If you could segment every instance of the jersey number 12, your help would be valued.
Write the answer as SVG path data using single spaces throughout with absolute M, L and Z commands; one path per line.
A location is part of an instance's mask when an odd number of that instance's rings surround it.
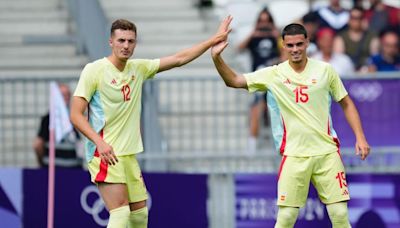
M 130 96 L 131 90 L 128 84 L 126 85 L 124 85 L 121 89 L 121 93 L 122 91 L 124 101 L 128 101 L 130 100 Z

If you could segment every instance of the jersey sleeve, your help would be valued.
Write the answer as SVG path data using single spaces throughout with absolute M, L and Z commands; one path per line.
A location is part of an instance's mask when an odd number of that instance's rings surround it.
M 141 75 L 143 75 L 145 81 L 146 80 L 152 78 L 153 78 L 158 71 L 160 64 L 160 59 L 155 59 L 151 60 L 147 59 L 137 59 L 135 60 L 139 67 L 138 68 L 139 72 L 137 72 Z
M 343 84 L 343 83 L 340 78 L 336 71 L 330 66 L 328 66 L 328 72 L 330 79 L 330 86 L 329 90 L 331 95 L 336 102 L 338 102 L 344 98 L 348 93 Z
M 83 97 L 89 103 L 97 87 L 97 83 L 96 76 L 98 76 L 93 68 L 92 64 L 87 64 L 84 68 L 80 76 L 80 78 L 75 91 L 74 96 L 81 97 Z
M 272 81 L 274 68 L 272 67 L 268 67 L 261 69 L 251 73 L 244 74 L 245 79 L 246 79 L 248 90 L 250 93 L 258 91 L 266 91 L 270 85 Z

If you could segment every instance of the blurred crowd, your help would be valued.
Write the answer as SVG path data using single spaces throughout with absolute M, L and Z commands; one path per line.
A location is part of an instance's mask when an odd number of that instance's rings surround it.
M 353 8 L 347 9 L 341 6 L 340 0 L 330 0 L 328 6 L 311 11 L 306 14 L 298 21 L 306 27 L 309 35 L 310 43 L 308 50 L 310 57 L 331 63 L 341 76 L 353 74 L 354 72 L 363 73 L 381 71 L 400 71 L 399 41 L 400 33 L 400 9 L 386 4 L 381 0 L 357 0 L 353 0 Z M 252 60 L 252 70 L 277 63 L 286 59 L 281 53 L 281 46 L 279 30 L 274 24 L 274 20 L 267 7 L 260 12 L 253 31 L 248 38 L 239 44 L 239 50 L 243 50 L 247 49 L 250 52 Z M 367 1 L 370 4 L 363 4 Z
M 400 45 L 399 41 L 400 33 L 400 9 L 386 4 L 381 0 L 353 0 L 353 8 L 347 9 L 341 6 L 340 0 L 330 0 L 329 5 L 309 12 L 302 16 L 297 22 L 302 23 L 307 30 L 310 42 L 307 52 L 309 57 L 329 62 L 341 77 L 350 75 L 377 72 L 387 72 L 400 71 Z M 282 47 L 280 32 L 274 22 L 274 18 L 266 6 L 259 13 L 251 33 L 238 44 L 238 51 L 249 51 L 251 59 L 251 72 L 286 60 Z M 256 151 L 261 122 L 268 127 L 269 123 L 265 94 L 256 94 L 250 106 L 248 150 L 252 152 Z

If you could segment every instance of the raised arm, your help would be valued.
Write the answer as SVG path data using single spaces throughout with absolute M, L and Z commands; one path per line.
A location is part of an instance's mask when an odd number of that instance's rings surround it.
M 353 102 L 349 96 L 348 95 L 338 102 L 341 106 L 344 112 L 346 118 L 355 135 L 356 139 L 356 143 L 355 147 L 356 151 L 356 154 L 361 156 L 362 161 L 363 160 L 369 155 L 370 151 L 370 147 L 367 142 L 363 131 L 360 119 L 359 114 Z
M 232 20 L 232 16 L 227 16 L 221 23 L 218 30 L 215 35 L 206 40 L 191 47 L 180 51 L 173 55 L 161 58 L 160 61 L 160 66 L 158 72 L 166 71 L 172 68 L 179 67 L 188 63 L 195 59 L 201 55 L 207 50 L 214 45 L 222 41 L 227 39 L 227 37 L 231 30 L 229 26 Z
M 84 98 L 75 96 L 72 99 L 70 116 L 71 122 L 75 127 L 77 129 L 90 140 L 95 144 L 101 158 L 103 162 L 108 164 L 113 165 L 118 161 L 114 153 L 113 148 L 104 141 L 100 136 L 100 135 L 95 132 L 88 122 L 87 118 L 84 114 L 88 105 L 88 103 Z
M 242 88 L 247 89 L 247 84 L 246 80 L 243 75 L 235 73 L 224 61 L 221 55 L 221 54 L 228 44 L 227 40 L 220 42 L 212 47 L 211 49 L 211 53 L 214 64 L 218 72 L 228 87 L 237 88 Z

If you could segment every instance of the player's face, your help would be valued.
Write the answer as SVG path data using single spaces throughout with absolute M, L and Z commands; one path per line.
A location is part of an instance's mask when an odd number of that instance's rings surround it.
M 284 51 L 285 51 L 290 62 L 295 63 L 300 63 L 306 60 L 307 56 L 306 55 L 306 50 L 308 46 L 308 40 L 304 35 L 300 34 L 298 35 L 285 35 L 284 37 L 283 44 Z
M 117 29 L 118 30 L 115 30 L 109 41 L 110 46 L 112 49 L 112 55 L 113 55 L 118 59 L 125 61 L 129 59 L 132 55 L 135 47 L 136 47 L 136 35 L 134 31 Z

